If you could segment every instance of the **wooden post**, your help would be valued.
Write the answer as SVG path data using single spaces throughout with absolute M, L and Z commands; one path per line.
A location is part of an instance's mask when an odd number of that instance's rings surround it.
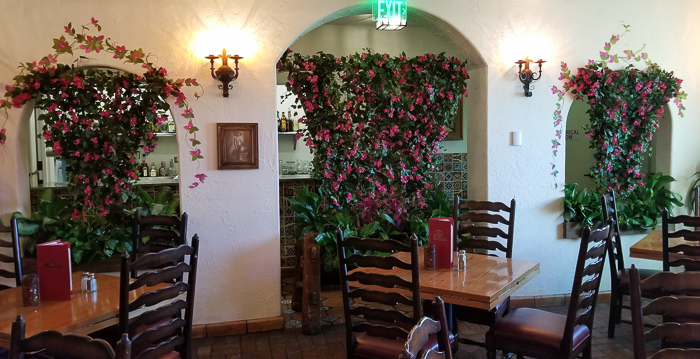
M 321 266 L 320 249 L 320 245 L 315 241 L 316 233 L 308 233 L 304 235 L 303 244 L 303 272 L 302 333 L 308 335 L 319 334 L 321 331 L 320 316 L 321 296 L 320 273 Z
M 296 312 L 302 312 L 303 282 L 303 249 L 304 247 L 302 238 L 298 238 L 295 244 L 295 258 L 294 279 L 294 283 L 292 291 L 292 299 L 291 308 Z

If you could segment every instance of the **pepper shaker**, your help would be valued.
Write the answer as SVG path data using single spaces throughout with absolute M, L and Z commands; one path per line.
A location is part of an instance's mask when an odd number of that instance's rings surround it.
M 467 257 L 467 255 L 466 250 L 460 250 L 458 251 L 457 260 L 457 270 L 460 271 L 466 271 Z

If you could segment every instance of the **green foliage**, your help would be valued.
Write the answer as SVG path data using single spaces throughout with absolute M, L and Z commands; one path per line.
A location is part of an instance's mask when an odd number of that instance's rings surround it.
M 578 222 L 582 224 L 592 225 L 594 222 L 602 219 L 600 196 L 597 192 L 590 192 L 585 188 L 577 190 L 578 183 L 573 183 L 564 185 L 564 218 L 565 222 Z
M 683 206 L 682 198 L 679 194 L 668 189 L 668 184 L 676 180 L 671 176 L 660 173 L 656 173 L 649 176 L 644 186 L 640 186 L 623 199 L 618 215 L 621 223 L 625 223 L 630 229 L 649 228 L 655 228 L 662 213 L 664 208 L 668 208 L 670 214 L 673 215 L 673 206 Z
M 408 211 L 394 208 L 392 212 L 380 211 L 378 206 L 368 205 L 342 208 L 332 206 L 318 194 L 304 188 L 296 192 L 296 198 L 289 198 L 290 209 L 295 213 L 295 219 L 293 225 L 295 238 L 300 239 L 307 233 L 317 233 L 316 241 L 321 245 L 324 271 L 330 271 L 338 266 L 336 234 L 336 230 L 341 230 L 345 236 L 358 236 L 368 238 L 390 238 L 407 241 L 410 234 L 416 234 L 421 245 L 428 241 L 428 219 L 432 217 L 452 217 L 452 205 L 444 192 L 438 189 L 428 191 L 431 195 L 426 199 L 426 206 Z
M 695 177 L 694 181 L 690 183 L 687 193 L 686 200 L 688 206 L 691 212 L 692 213 L 697 216 L 700 214 L 695 213 L 695 202 L 696 200 L 695 195 L 695 191 L 696 187 L 700 186 L 700 172 L 696 172 L 688 179 Z
M 617 197 L 618 213 L 618 218 L 620 225 L 629 229 L 652 229 L 656 227 L 664 208 L 667 208 L 672 216 L 674 206 L 683 206 L 682 198 L 679 194 L 668 189 L 668 185 L 676 180 L 671 176 L 660 173 L 650 174 L 644 186 L 639 186 L 632 191 Z M 579 222 L 585 224 L 589 224 L 602 219 L 602 210 L 600 196 L 595 192 L 590 192 L 586 189 L 576 190 L 577 184 L 565 184 L 564 197 L 564 222 Z

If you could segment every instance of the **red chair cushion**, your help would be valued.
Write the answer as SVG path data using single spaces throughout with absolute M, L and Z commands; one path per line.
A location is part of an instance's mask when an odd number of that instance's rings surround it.
M 566 316 L 535 309 L 531 308 L 518 308 L 513 310 L 492 326 L 493 338 L 496 342 L 503 341 L 514 343 L 520 342 L 556 350 L 560 348 L 564 332 L 566 320 Z M 573 343 L 574 347 L 578 346 L 590 336 L 589 328 L 583 325 L 579 325 L 574 328 Z

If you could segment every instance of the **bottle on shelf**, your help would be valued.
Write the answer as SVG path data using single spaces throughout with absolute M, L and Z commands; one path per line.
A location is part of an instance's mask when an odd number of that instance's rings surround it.
M 279 111 L 277 111 L 277 124 L 278 132 L 281 132 L 281 121 Z
M 287 119 L 284 113 L 284 111 L 282 111 L 281 123 L 280 132 L 286 132 L 288 131 L 287 126 L 288 124 Z
M 293 131 L 295 131 L 295 132 L 299 130 L 299 119 L 298 112 L 296 111 L 294 111 L 294 117 L 295 119 L 293 123 Z
M 161 161 L 161 164 L 158 170 L 158 175 L 162 177 L 168 176 L 167 175 L 167 169 L 165 163 L 165 161 Z
M 150 172 L 149 176 L 152 177 L 156 177 L 158 176 L 158 172 L 157 170 L 154 162 L 152 162 L 151 165 L 150 170 Z
M 169 119 L 167 123 L 167 132 L 170 133 L 175 133 L 175 124 L 173 120 L 171 119 Z
M 140 172 L 142 177 L 149 177 L 149 167 L 145 160 L 146 159 L 143 159 L 140 166 Z
M 174 166 L 173 159 L 171 159 L 169 164 L 168 171 L 168 176 L 173 177 L 177 175 L 177 171 Z

